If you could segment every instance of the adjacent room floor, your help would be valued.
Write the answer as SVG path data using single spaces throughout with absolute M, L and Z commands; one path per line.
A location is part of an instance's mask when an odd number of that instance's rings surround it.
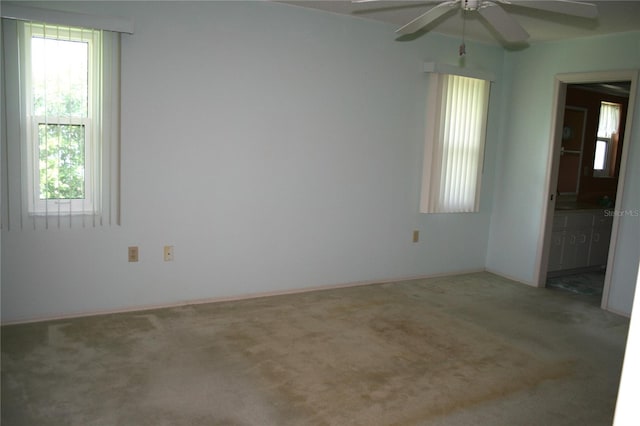
M 8 326 L 2 328 L 2 425 L 382 425 L 610 425 L 612 421 L 629 320 L 604 311 L 572 293 L 532 288 L 484 272 L 450 277 L 399 282 L 237 301 Z
M 602 269 L 600 270 L 582 272 L 548 278 L 545 286 L 550 289 L 573 294 L 578 296 L 587 303 L 591 303 L 600 307 L 603 294 L 604 284 L 606 271 Z

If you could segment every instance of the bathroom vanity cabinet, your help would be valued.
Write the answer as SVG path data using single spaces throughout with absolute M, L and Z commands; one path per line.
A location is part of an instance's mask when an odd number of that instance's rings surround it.
M 558 275 L 564 271 L 574 271 L 572 270 L 606 266 L 613 220 L 611 212 L 607 210 L 597 209 L 595 210 L 578 210 L 556 211 L 554 216 L 551 245 L 548 268 L 548 272 Z

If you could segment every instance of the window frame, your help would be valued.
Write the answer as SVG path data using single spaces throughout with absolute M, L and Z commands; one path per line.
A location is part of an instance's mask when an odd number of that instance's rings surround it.
M 27 181 L 26 193 L 28 213 L 35 216 L 42 215 L 93 215 L 100 211 L 100 186 L 96 185 L 100 168 L 98 155 L 101 128 L 98 116 L 100 109 L 101 88 L 96 78 L 102 67 L 100 53 L 101 31 L 50 24 L 22 22 L 22 33 L 24 37 L 22 61 L 25 71 L 24 76 L 26 133 L 24 142 L 27 156 L 25 177 Z M 32 71 L 32 38 L 42 38 L 56 40 L 87 43 L 87 117 L 71 117 L 44 115 L 35 115 Z M 71 199 L 41 198 L 40 159 L 40 145 L 38 127 L 42 125 L 83 125 L 85 130 L 84 135 L 84 199 Z

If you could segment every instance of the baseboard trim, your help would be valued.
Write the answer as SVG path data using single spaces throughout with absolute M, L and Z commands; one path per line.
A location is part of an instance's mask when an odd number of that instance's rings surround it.
M 486 268 L 485 270 L 490 273 L 515 282 L 533 287 L 538 287 L 534 282 L 530 281 L 523 280 L 519 278 L 494 270 L 490 268 Z
M 23 320 L 7 321 L 0 324 L 3 326 L 72 319 L 76 318 L 97 316 L 149 311 L 153 310 L 188 306 L 212 303 L 228 302 L 246 300 L 276 296 L 307 293 L 312 292 L 354 287 L 385 284 L 422 279 L 429 279 L 483 272 L 487 271 L 483 268 L 479 268 L 434 274 L 402 276 L 402 277 L 373 280 L 360 281 L 337 284 L 322 285 L 305 288 L 300 288 L 263 292 L 251 293 L 239 295 L 196 299 L 175 302 L 163 304 L 141 305 L 118 309 L 98 311 L 82 312 L 67 314 L 49 316 Z
M 631 314 L 626 312 L 621 311 L 616 309 L 613 309 L 609 307 L 605 307 L 601 309 L 617 315 L 628 318 L 631 318 Z

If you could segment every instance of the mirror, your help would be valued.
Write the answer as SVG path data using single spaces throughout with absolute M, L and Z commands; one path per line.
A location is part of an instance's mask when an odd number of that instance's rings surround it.
M 578 193 L 582 164 L 582 157 L 584 141 L 584 135 L 587 113 L 587 109 L 579 107 L 569 106 L 565 106 L 561 147 L 558 184 L 557 193 L 563 195 L 574 195 Z

